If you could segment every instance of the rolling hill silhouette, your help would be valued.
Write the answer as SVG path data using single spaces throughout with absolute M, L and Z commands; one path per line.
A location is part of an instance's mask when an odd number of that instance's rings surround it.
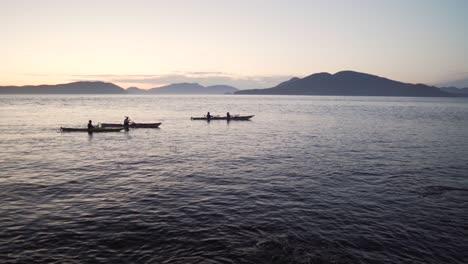
M 400 82 L 369 74 L 351 71 L 342 71 L 334 74 L 324 73 L 316 73 L 301 79 L 296 77 L 280 84 L 272 88 L 264 89 L 242 90 L 235 93 L 238 94 L 260 94 L 283 95 L 336 95 L 359 96 L 445 96 L 449 97 L 454 95 L 440 90 L 436 87 L 419 84 L 413 84 Z
M 78 82 L 74 82 L 65 84 L 49 85 L 40 85 L 34 86 L 30 85 L 26 86 L 0 86 L 0 94 L 126 94 L 126 91 L 122 88 L 114 84 L 110 83 L 97 81 L 93 82 L 89 81 L 82 81 Z
M 274 87 L 265 89 L 241 90 L 231 86 L 225 85 L 221 85 L 203 86 L 197 83 L 177 83 L 161 87 L 146 90 L 135 87 L 131 87 L 126 90 L 112 83 L 97 81 L 84 81 L 53 85 L 21 86 L 0 86 L 0 94 L 208 94 L 248 94 L 293 95 L 332 95 L 355 96 L 411 96 L 434 97 L 468 96 L 468 88 L 461 89 L 452 87 L 438 87 L 419 84 L 404 83 L 369 74 L 351 71 L 342 71 L 334 74 L 324 73 L 316 73 L 301 79 L 296 77 L 281 83 Z
M 440 87 L 439 89 L 443 91 L 448 92 L 454 94 L 468 96 L 468 88 L 464 88 L 450 87 Z
M 239 90 L 234 87 L 226 85 L 203 86 L 197 83 L 176 83 L 165 86 L 156 88 L 149 89 L 147 92 L 150 94 L 231 94 Z

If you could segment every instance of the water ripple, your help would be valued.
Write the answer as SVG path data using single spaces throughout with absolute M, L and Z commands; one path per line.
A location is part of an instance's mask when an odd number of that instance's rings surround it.
M 468 142 L 464 139 L 468 133 L 468 104 L 460 98 L 437 99 L 405 98 L 290 97 L 220 96 L 207 97 L 135 96 L 130 101 L 124 96 L 70 96 L 18 97 L 0 97 L 0 104 L 9 114 L 2 113 L 0 152 L 0 263 L 355 263 L 465 263 L 468 258 L 466 236 L 468 193 Z M 126 133 L 97 135 L 56 133 L 57 126 L 80 126 L 82 120 L 119 121 L 124 114 L 145 122 L 164 120 L 159 130 L 132 130 Z M 256 114 L 252 122 L 193 122 L 188 117 L 205 112 L 207 106 L 220 111 L 229 106 L 229 110 Z

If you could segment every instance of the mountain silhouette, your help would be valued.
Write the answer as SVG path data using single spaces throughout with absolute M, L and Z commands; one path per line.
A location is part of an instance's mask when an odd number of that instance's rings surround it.
M 400 82 L 369 74 L 351 71 L 342 71 L 334 74 L 324 73 L 316 73 L 301 79 L 296 77 L 281 83 L 272 88 L 247 90 L 239 90 L 234 87 L 226 85 L 214 85 L 205 87 L 197 83 L 177 83 L 161 87 L 146 90 L 135 87 L 131 87 L 126 90 L 112 83 L 97 81 L 84 81 L 53 85 L 4 86 L 0 86 L 0 94 L 233 94 L 261 94 L 284 95 L 322 95 L 377 96 L 427 96 L 431 97 L 438 96 L 448 97 L 455 96 L 468 96 L 468 88 L 443 87 L 439 88 L 422 84 L 413 84 Z
M 204 87 L 209 91 L 211 91 L 224 94 L 232 94 L 239 90 L 239 89 L 236 88 L 232 86 L 226 85 L 213 85 L 209 86 Z
M 135 87 L 130 87 L 126 90 L 114 84 L 100 81 L 81 81 L 64 84 L 48 85 L 6 86 L 0 86 L 0 94 L 231 94 L 239 90 L 234 87 L 226 85 L 214 85 L 205 87 L 197 83 L 178 83 L 152 89 L 146 90 Z
M 26 86 L 0 86 L 0 94 L 125 94 L 126 92 L 123 88 L 111 83 L 96 81 L 97 82 L 85 81 L 81 81 L 79 82 L 74 82 L 65 84 L 49 85 L 40 85 L 34 86 L 30 85 Z
M 468 87 L 466 88 L 447 87 L 440 87 L 441 90 L 447 92 L 454 94 L 468 96 Z
M 467 77 L 460 79 L 453 80 L 449 81 L 441 82 L 437 84 L 435 84 L 439 87 L 452 87 L 459 88 L 463 89 L 463 87 L 468 88 L 468 75 Z M 465 72 L 465 74 L 468 74 L 468 72 Z
M 334 74 L 324 73 L 316 73 L 301 79 L 296 77 L 271 88 L 265 89 L 242 90 L 235 93 L 238 94 L 261 94 L 284 95 L 336 95 L 359 96 L 451 96 L 455 95 L 440 90 L 436 87 L 419 84 L 413 84 L 400 82 L 369 74 L 351 71 L 342 71 Z
M 150 94 L 224 94 L 229 93 L 231 94 L 239 90 L 234 87 L 226 85 L 215 85 L 206 87 L 201 85 L 197 83 L 177 83 L 161 87 L 149 89 L 148 92 Z
M 126 89 L 126 92 L 129 94 L 147 94 L 148 91 L 143 89 L 141 89 L 137 87 L 130 87 Z

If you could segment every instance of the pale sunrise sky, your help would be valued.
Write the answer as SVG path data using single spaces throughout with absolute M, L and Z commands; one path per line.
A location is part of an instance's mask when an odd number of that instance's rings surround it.
M 227 84 L 242 88 L 268 88 L 293 76 L 303 77 L 318 72 L 335 72 L 343 70 L 356 70 L 406 82 L 437 84 L 468 79 L 468 0 L 413 0 L 389 1 L 369 0 L 315 1 L 311 0 L 267 1 L 253 0 L 221 1 L 196 0 L 191 1 L 95 0 L 0 0 L 0 85 L 52 84 L 83 80 L 99 80 L 113 82 L 125 88 L 132 86 L 149 88 L 177 82 L 198 82 L 204 85 Z

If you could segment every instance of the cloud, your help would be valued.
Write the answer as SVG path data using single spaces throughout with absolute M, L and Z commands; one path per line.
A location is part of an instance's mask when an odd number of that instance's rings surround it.
M 24 73 L 26 74 L 22 74 L 26 76 L 30 76 L 41 77 L 50 76 L 50 74 L 44 74 L 30 73 Z
M 122 77 L 135 78 L 140 77 L 140 78 L 156 76 L 152 74 L 126 74 L 122 75 L 110 74 L 71 74 L 69 75 L 65 74 L 65 76 L 70 76 L 76 78 L 117 78 Z
M 73 81 L 82 80 L 101 80 L 115 83 L 121 86 L 126 87 L 130 85 L 135 86 L 139 86 L 145 88 L 150 88 L 162 86 L 169 84 L 186 82 L 193 83 L 198 83 L 205 86 L 222 84 L 226 85 L 230 85 L 240 89 L 267 88 L 272 87 L 280 83 L 293 77 L 294 76 L 280 75 L 259 75 L 247 76 L 239 75 L 223 72 L 178 71 L 177 71 L 167 74 L 126 74 L 120 75 L 108 74 L 86 75 L 69 75 Z
M 175 73 L 186 75 L 220 75 L 228 75 L 230 74 L 225 72 L 207 71 L 176 71 Z

